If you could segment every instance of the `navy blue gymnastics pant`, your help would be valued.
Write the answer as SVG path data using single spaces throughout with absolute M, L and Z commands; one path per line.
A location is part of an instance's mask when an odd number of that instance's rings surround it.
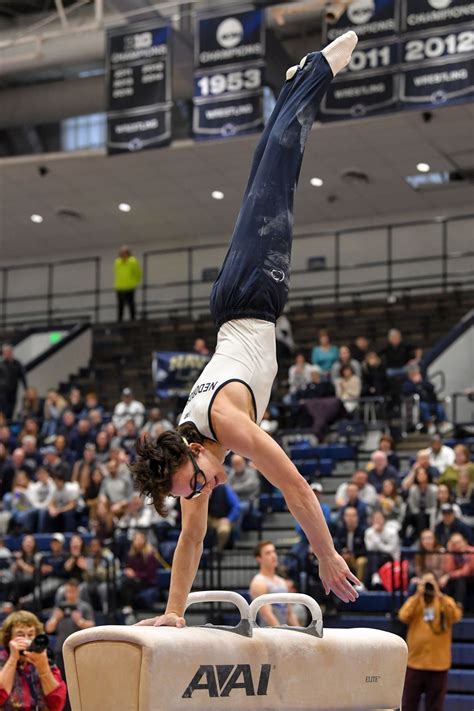
M 292 237 L 294 196 L 300 172 L 305 145 L 322 98 L 333 76 L 327 60 L 319 51 L 309 55 L 303 69 L 299 68 L 295 76 L 286 81 L 256 149 L 250 175 L 228 253 L 211 292 L 210 306 L 212 315 L 218 327 L 230 319 L 254 318 L 275 322 L 283 310 L 288 296 Z

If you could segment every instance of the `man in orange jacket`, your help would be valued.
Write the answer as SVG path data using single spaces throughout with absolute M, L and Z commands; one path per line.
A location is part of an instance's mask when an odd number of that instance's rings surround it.
M 449 670 L 451 662 L 452 625 L 462 619 L 462 607 L 449 596 L 442 594 L 435 577 L 431 572 L 422 577 L 415 594 L 407 599 L 399 612 L 399 619 L 408 626 L 407 642 L 408 646 L 408 663 L 402 705 L 403 711 L 417 711 L 421 697 L 425 693 L 425 708 L 431 711 L 443 711 Z

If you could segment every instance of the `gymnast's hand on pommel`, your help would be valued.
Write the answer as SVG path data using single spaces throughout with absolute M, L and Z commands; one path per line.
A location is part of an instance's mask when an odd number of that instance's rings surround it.
M 335 593 L 343 602 L 353 602 L 358 598 L 358 594 L 352 584 L 357 585 L 361 585 L 360 581 L 350 570 L 347 564 L 342 557 L 334 549 L 333 553 L 327 556 L 318 556 L 319 566 L 319 575 L 325 589 L 326 595 L 331 591 Z
M 185 627 L 186 624 L 184 618 L 173 612 L 170 612 L 163 615 L 148 619 L 142 620 L 133 626 L 167 626 L 181 628 Z

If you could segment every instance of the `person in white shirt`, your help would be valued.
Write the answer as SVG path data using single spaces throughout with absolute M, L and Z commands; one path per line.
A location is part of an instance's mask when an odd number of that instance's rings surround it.
M 431 437 L 430 446 L 428 450 L 429 454 L 429 461 L 430 465 L 436 467 L 441 475 L 447 467 L 453 465 L 455 460 L 455 454 L 452 448 L 443 444 L 441 437 L 437 433 Z
M 303 391 L 311 381 L 311 374 L 315 367 L 306 361 L 304 354 L 298 353 L 295 357 L 295 362 L 289 369 L 288 379 L 289 385 L 289 392 L 290 396 L 296 396 L 299 391 Z M 317 371 L 321 372 L 319 367 Z
M 335 496 L 335 501 L 337 506 L 340 507 L 346 506 L 348 502 L 348 496 L 347 491 L 349 483 L 353 483 L 356 484 L 359 490 L 359 499 L 368 507 L 372 509 L 377 505 L 377 493 L 375 487 L 368 483 L 368 473 L 364 470 L 356 470 L 353 474 L 349 482 L 345 482 L 338 487 Z
M 122 436 L 125 434 L 125 425 L 129 420 L 133 421 L 137 430 L 138 430 L 143 426 L 145 411 L 144 405 L 140 402 L 134 399 L 132 390 L 129 388 L 124 388 L 122 392 L 122 400 L 115 406 L 113 416 L 113 423 L 118 433 Z
M 381 565 L 386 562 L 389 556 L 394 560 L 398 560 L 400 556 L 400 541 L 397 526 L 392 522 L 387 521 L 384 514 L 380 511 L 375 511 L 373 515 L 372 524 L 365 532 L 364 536 L 365 544 L 368 554 L 368 566 L 366 579 L 371 586 L 381 582 L 377 572 Z
M 36 477 L 36 481 L 29 482 L 27 493 L 34 509 L 38 511 L 47 509 L 53 497 L 56 490 L 56 484 L 46 468 L 42 466 L 37 470 Z

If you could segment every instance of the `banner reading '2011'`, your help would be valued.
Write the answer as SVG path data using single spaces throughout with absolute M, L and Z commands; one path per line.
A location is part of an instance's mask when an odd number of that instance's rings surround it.
M 193 135 L 198 140 L 240 135 L 260 130 L 263 126 L 263 82 L 265 46 L 264 13 L 260 10 L 251 10 L 216 16 L 199 16 L 196 21 L 195 34 Z
M 171 66 L 169 37 L 171 28 L 147 24 L 126 29 L 111 30 L 107 34 L 107 53 L 106 57 L 108 138 L 107 147 L 109 154 L 134 151 L 166 145 L 171 139 Z

